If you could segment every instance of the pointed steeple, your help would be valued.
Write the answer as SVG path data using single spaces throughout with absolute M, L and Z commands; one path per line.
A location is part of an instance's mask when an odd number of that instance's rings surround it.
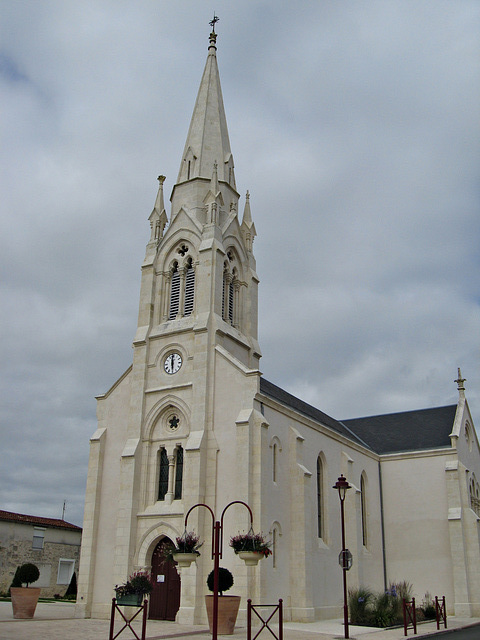
M 201 179 L 210 180 L 216 161 L 218 164 L 218 179 L 222 186 L 222 191 L 226 183 L 233 191 L 231 198 L 236 194 L 233 157 L 231 152 L 216 55 L 216 41 L 217 35 L 214 30 L 210 34 L 207 60 L 198 93 L 183 153 L 177 180 L 172 196 L 172 204 L 177 192 L 185 182 Z M 178 206 L 171 212 L 176 216 L 176 210 L 184 204 L 194 207 L 199 203 L 189 201 L 192 194 L 183 189 L 182 197 L 178 196 Z M 207 182 L 204 195 L 208 188 Z
M 255 226 L 252 219 L 250 205 L 250 196 L 249 191 L 247 191 L 242 223 L 241 228 L 244 238 L 247 250 L 247 251 L 252 252 L 253 248 L 253 241 L 256 234 L 257 236 Z
M 164 204 L 163 185 L 166 177 L 162 175 L 158 177 L 159 187 L 154 208 L 149 217 L 151 232 L 150 242 L 154 242 L 158 244 L 158 242 L 163 236 L 163 232 L 168 220 Z

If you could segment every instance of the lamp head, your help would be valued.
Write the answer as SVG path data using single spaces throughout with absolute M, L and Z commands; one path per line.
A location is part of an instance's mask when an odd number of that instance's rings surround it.
M 337 489 L 339 493 L 339 497 L 342 502 L 345 500 L 346 493 L 347 489 L 351 488 L 351 487 L 345 477 L 341 474 L 333 488 Z

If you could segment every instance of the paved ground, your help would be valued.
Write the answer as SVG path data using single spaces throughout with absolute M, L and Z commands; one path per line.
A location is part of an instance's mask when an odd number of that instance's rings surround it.
M 65 603 L 39 603 L 33 620 L 14 620 L 10 602 L 0 602 L 0 640 L 108 640 L 110 623 L 106 620 L 74 619 L 74 605 Z M 284 640 L 332 640 L 344 637 L 343 625 L 340 620 L 322 621 L 308 624 L 292 623 L 284 623 Z M 189 638 L 193 640 L 212 640 L 207 627 L 179 625 L 173 622 L 157 621 L 148 621 L 146 637 L 150 640 Z M 371 640 L 400 640 L 405 638 L 403 628 L 384 631 L 374 628 L 350 626 L 350 639 Z M 418 639 L 437 633 L 436 622 L 418 625 L 416 637 L 410 629 L 407 636 Z M 448 621 L 448 629 L 458 628 L 478 624 L 480 640 L 480 619 L 461 619 L 450 617 Z M 246 627 L 237 627 L 233 639 L 246 639 Z M 119 635 L 119 640 L 131 640 L 135 638 L 131 630 L 127 629 Z M 272 640 L 273 636 L 264 628 L 258 640 Z M 141 624 L 132 623 L 139 637 L 141 633 Z M 119 632 L 124 623 L 116 622 L 115 633 Z

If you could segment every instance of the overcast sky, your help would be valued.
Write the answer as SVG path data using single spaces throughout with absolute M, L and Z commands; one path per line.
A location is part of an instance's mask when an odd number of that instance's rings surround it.
M 90 436 L 96 431 L 96 395 L 103 394 L 130 365 L 137 317 L 141 265 L 150 233 L 148 219 L 154 204 L 159 173 L 167 176 L 167 194 L 174 184 L 205 60 L 213 8 L 218 15 L 218 61 L 242 211 L 247 188 L 258 235 L 254 245 L 259 277 L 261 366 L 266 378 L 339 419 L 445 405 L 457 402 L 457 367 L 461 366 L 473 419 L 480 428 L 480 208 L 479 204 L 480 98 L 480 2 L 464 0 L 266 1 L 62 0 L 0 0 L 0 82 L 1 102 L 0 241 L 2 332 L 0 509 L 59 518 L 66 499 L 66 520 L 81 525 Z

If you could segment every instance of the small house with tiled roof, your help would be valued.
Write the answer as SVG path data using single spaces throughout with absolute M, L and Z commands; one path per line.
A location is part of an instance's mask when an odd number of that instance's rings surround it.
M 81 527 L 59 519 L 28 515 L 0 510 L 0 592 L 8 591 L 18 566 L 28 562 L 35 564 L 40 570 L 40 578 L 34 585 L 42 588 L 41 597 L 52 597 L 56 594 L 64 595 L 70 583 L 73 573 L 78 571 L 82 531 Z

